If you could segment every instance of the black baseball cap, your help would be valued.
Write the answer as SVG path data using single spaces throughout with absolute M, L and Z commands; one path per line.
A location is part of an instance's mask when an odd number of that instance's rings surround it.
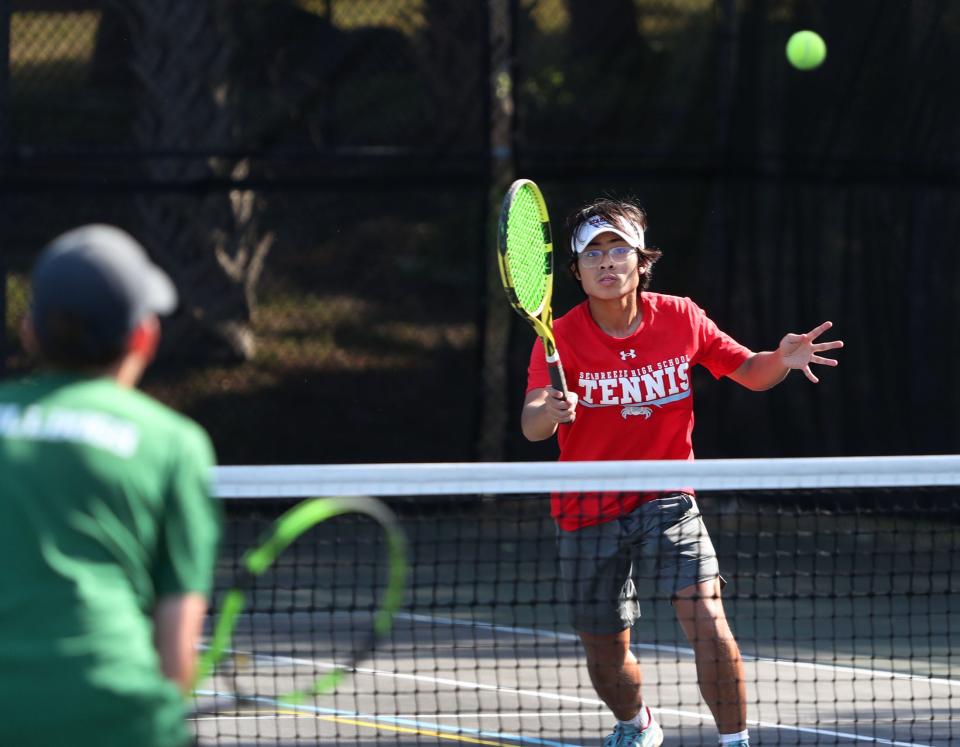
M 125 231 L 111 225 L 93 224 L 74 229 L 57 237 L 44 248 L 32 271 L 31 317 L 36 336 L 42 347 L 49 342 L 55 320 L 69 319 L 71 332 L 70 347 L 80 354 L 96 358 L 103 353 L 120 349 L 134 327 L 149 314 L 168 314 L 176 308 L 178 300 L 176 290 L 169 276 L 149 259 L 143 247 Z

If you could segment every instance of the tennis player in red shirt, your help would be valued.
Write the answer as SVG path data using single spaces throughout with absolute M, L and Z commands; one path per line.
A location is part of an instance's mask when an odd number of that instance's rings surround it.
M 551 387 L 540 340 L 535 343 L 529 364 L 527 392 L 521 419 L 523 433 L 531 442 L 558 436 L 561 461 L 693 459 L 692 434 L 694 422 L 691 369 L 703 364 L 716 379 L 725 376 L 754 391 L 766 390 L 783 381 L 791 369 L 800 369 L 813 384 L 819 382 L 810 366 L 838 364 L 820 353 L 843 347 L 842 341 L 817 342 L 832 325 L 827 321 L 805 334 L 785 334 L 776 350 L 756 353 L 727 336 L 691 299 L 648 292 L 652 267 L 662 253 L 645 245 L 646 214 L 633 203 L 602 199 L 577 211 L 568 221 L 573 256 L 569 265 L 588 298 L 554 322 L 554 331 L 570 391 L 566 397 Z M 694 649 L 700 690 L 715 719 L 722 745 L 748 746 L 743 662 L 723 609 L 718 561 L 691 489 L 680 488 L 668 493 L 565 493 L 552 496 L 552 514 L 558 526 L 558 552 L 572 623 L 583 643 L 592 684 L 618 720 L 604 747 L 654 747 L 663 743 L 663 732 L 642 699 L 640 666 L 630 650 L 630 629 L 641 613 L 632 577 L 635 558 L 652 567 L 660 590 L 671 595 L 678 620 Z

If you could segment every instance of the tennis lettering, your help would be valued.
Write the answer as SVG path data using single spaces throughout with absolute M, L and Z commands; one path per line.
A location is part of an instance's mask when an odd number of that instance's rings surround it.
M 690 392 L 689 365 L 685 355 L 638 368 L 599 372 L 581 372 L 578 383 L 580 388 L 580 402 L 587 406 L 603 406 L 645 404 L 660 405 L 686 398 Z

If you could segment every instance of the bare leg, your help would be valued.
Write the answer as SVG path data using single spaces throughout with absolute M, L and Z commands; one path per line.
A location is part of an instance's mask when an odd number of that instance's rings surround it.
M 694 649 L 699 686 L 704 700 L 711 710 L 720 734 L 737 733 L 746 729 L 746 691 L 743 666 L 738 646 L 729 627 L 722 604 L 719 578 L 712 581 L 685 588 L 676 594 L 674 605 L 678 620 Z
M 639 664 L 629 647 L 630 641 L 630 629 L 618 633 L 603 635 L 597 635 L 580 632 L 579 635 L 586 651 L 588 671 L 593 685 L 597 693 L 612 711 L 616 718 L 621 721 L 628 721 L 634 718 L 639 712 L 642 701 L 641 692 L 642 677 Z

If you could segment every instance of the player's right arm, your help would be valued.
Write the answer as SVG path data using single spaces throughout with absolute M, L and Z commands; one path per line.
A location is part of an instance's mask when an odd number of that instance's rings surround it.
M 555 434 L 560 423 L 571 423 L 575 421 L 578 395 L 569 391 L 566 397 L 559 391 L 550 386 L 531 390 L 526 396 L 521 416 L 521 426 L 524 436 L 531 441 L 540 441 L 548 439 Z

